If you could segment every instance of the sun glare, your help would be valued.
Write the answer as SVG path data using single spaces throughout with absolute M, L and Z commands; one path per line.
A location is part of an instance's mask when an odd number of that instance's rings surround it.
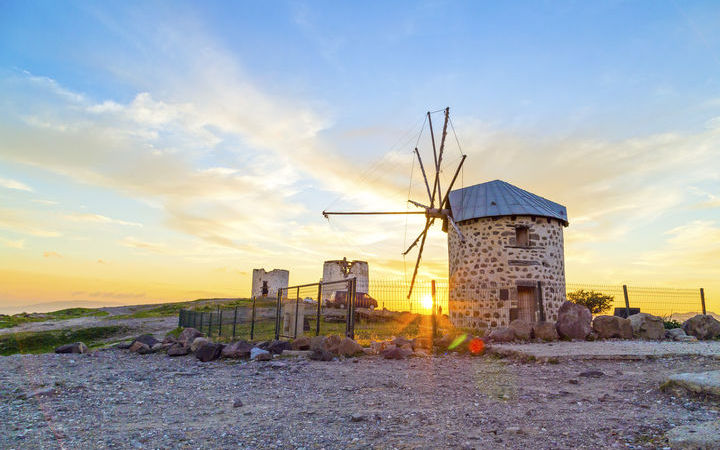
M 432 296 L 429 294 L 425 294 L 421 299 L 421 304 L 424 309 L 428 310 L 432 309 L 433 302 L 432 300 Z

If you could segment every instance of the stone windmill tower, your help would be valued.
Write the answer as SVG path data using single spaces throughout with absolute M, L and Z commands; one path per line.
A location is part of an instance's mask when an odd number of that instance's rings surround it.
M 565 299 L 565 273 L 563 228 L 568 225 L 567 212 L 565 207 L 500 180 L 495 180 L 450 192 L 449 201 L 454 219 L 461 234 L 452 229 L 448 234 L 449 270 L 449 316 L 454 325 L 473 328 L 507 326 L 514 318 L 530 322 L 557 319 L 557 311 Z
M 407 200 L 424 211 L 386 212 L 323 212 L 323 216 L 343 215 L 424 214 L 426 218 L 424 229 L 403 254 L 407 254 L 419 244 L 417 259 L 409 289 L 408 298 L 412 295 L 428 231 L 436 219 L 442 221 L 442 230 L 448 232 L 449 276 L 449 317 L 455 326 L 478 328 L 506 326 L 515 318 L 532 322 L 540 320 L 555 320 L 560 306 L 565 299 L 563 227 L 568 225 L 566 208 L 558 204 L 499 180 L 484 183 L 456 190 L 452 190 L 466 158 L 463 154 L 444 195 L 440 180 L 449 116 L 449 107 L 444 112 L 444 122 L 439 148 L 436 146 L 430 111 L 427 115 L 433 151 L 434 180 L 431 188 L 418 148 L 414 150 L 420 166 L 428 196 L 428 204 Z

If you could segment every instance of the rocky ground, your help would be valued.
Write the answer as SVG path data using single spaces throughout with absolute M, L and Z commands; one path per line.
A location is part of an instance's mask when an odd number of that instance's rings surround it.
M 720 370 L 720 360 L 704 356 L 664 357 L 641 360 L 559 360 L 522 362 L 518 359 L 451 355 L 390 361 L 374 356 L 319 362 L 286 357 L 269 362 L 222 360 L 202 364 L 193 356 L 170 358 L 161 353 L 142 355 L 119 350 L 106 350 L 84 355 L 72 354 L 14 355 L 0 358 L 0 448 L 367 448 L 663 448 L 665 432 L 679 425 L 694 424 L 720 418 L 720 402 L 659 390 L 660 385 L 670 373 Z

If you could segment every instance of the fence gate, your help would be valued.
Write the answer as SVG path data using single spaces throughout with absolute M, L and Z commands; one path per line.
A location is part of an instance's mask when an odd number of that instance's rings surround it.
M 345 280 L 313 283 L 282 288 L 278 290 L 275 321 L 275 339 L 285 338 L 294 339 L 305 334 L 312 335 L 329 334 L 343 334 L 354 337 L 354 315 L 356 292 L 356 281 L 354 277 Z

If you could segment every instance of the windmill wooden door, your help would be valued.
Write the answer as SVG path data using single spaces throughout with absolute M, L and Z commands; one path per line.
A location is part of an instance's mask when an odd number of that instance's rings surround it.
M 529 323 L 533 323 L 537 321 L 537 306 L 536 287 L 518 287 L 518 305 L 517 318 Z

